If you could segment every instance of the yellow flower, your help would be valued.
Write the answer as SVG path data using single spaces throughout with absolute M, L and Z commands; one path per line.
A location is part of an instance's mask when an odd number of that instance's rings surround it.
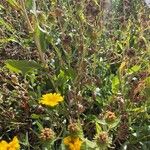
M 63 97 L 59 94 L 55 93 L 51 93 L 43 95 L 42 94 L 42 99 L 41 97 L 40 103 L 48 106 L 52 106 L 52 107 L 56 105 L 60 102 L 63 101 Z
M 4 140 L 0 142 L 0 150 L 19 150 L 20 148 L 19 141 L 17 137 L 15 136 L 11 142 L 9 143 L 8 143 L 5 141 Z
M 82 142 L 78 137 L 74 137 L 69 136 L 67 137 L 64 138 L 64 143 L 67 147 L 68 145 L 69 150 L 80 150 L 80 149 Z
M 0 150 L 7 150 L 8 145 L 9 145 L 6 141 L 2 140 L 0 143 Z
M 9 143 L 8 150 L 16 150 L 20 149 L 19 141 L 17 137 L 15 136 L 11 142 Z

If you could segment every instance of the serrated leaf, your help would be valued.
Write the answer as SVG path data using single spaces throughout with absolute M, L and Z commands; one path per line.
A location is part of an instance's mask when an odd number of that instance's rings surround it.
M 35 69 L 40 69 L 41 67 L 42 66 L 34 61 L 20 60 L 6 60 L 6 62 L 5 63 L 7 68 L 11 71 L 17 73 L 22 73 L 24 75 L 30 71 L 34 70 Z

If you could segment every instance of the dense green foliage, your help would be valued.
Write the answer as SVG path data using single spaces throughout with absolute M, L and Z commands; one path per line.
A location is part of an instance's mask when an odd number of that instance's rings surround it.
M 74 124 L 78 124 L 81 132 L 78 135 L 82 141 L 81 149 L 94 150 L 120 149 L 139 150 L 148 150 L 150 146 L 150 52 L 150 23 L 149 19 L 150 9 L 140 0 L 116 0 L 110 5 L 103 1 L 95 0 L 19 0 L 1 0 L 0 3 L 0 101 L 0 139 L 8 141 L 17 135 L 21 146 L 21 150 L 31 149 L 40 150 L 45 148 L 55 150 L 67 149 L 63 142 L 64 137 L 71 135 L 67 125 Z M 60 93 L 64 98 L 65 101 L 54 107 L 49 107 L 39 104 L 39 100 L 42 95 L 48 93 Z M 51 139 L 43 140 L 40 135 L 44 128 L 49 128 L 53 130 L 56 136 Z M 102 133 L 108 133 L 103 142 L 98 143 L 97 140 Z M 111 120 L 107 120 L 110 114 Z

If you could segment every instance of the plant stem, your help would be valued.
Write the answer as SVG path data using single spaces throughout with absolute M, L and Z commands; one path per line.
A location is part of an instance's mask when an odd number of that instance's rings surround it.
M 33 34 L 33 37 L 37 48 L 39 53 L 40 59 L 44 66 L 45 68 L 47 65 L 47 64 L 44 57 L 44 52 L 43 54 L 42 50 L 39 38 L 36 36 L 34 35 L 36 34 Z M 34 32 L 34 28 L 32 26 L 27 13 L 25 5 L 25 1 L 24 0 L 20 0 L 22 7 L 23 14 L 27 22 L 28 27 L 29 31 L 29 32 L 34 33 Z

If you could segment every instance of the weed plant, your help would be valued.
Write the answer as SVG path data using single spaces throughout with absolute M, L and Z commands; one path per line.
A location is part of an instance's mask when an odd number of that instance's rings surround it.
M 108 150 L 112 149 L 119 150 L 148 150 L 150 146 L 150 51 L 150 8 L 141 0 L 116 0 L 111 2 L 103 0 L 1 0 L 0 3 L 0 141 L 0 150 L 16 149 L 27 150 L 83 150 Z

